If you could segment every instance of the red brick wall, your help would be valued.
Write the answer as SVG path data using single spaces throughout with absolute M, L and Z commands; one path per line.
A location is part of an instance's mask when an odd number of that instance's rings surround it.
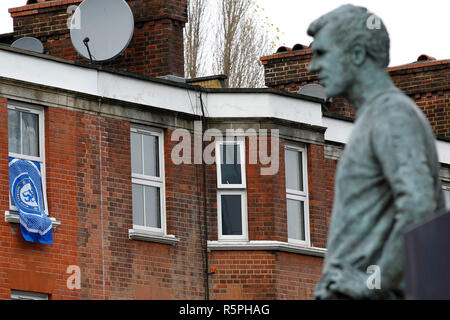
M 247 251 L 215 251 L 210 254 L 210 264 L 213 271 L 210 276 L 211 289 L 211 298 L 220 300 L 237 299 L 241 300 L 270 299 L 308 300 L 314 298 L 313 294 L 317 282 L 320 278 L 323 259 L 319 257 L 306 256 L 292 253 L 282 252 Z
M 311 246 L 322 248 L 326 248 L 328 230 L 330 223 L 334 194 L 334 177 L 338 160 L 332 160 L 324 158 L 324 150 L 323 146 L 310 144 L 308 147 L 308 177 L 310 220 Z
M 133 37 L 128 47 L 121 55 L 110 62 L 102 63 L 104 66 L 151 76 L 161 76 L 169 74 L 184 76 L 184 63 L 183 30 L 187 17 L 187 0 L 170 0 L 164 1 L 152 0 L 148 1 L 140 0 L 129 0 L 128 2 L 133 12 L 135 23 L 135 28 Z M 70 4 L 78 5 L 82 0 L 72 0 L 68 1 L 50 1 L 33 4 L 9 10 L 14 20 L 14 39 L 26 36 L 32 36 L 41 40 L 44 45 L 45 52 L 51 55 L 73 60 L 81 61 L 85 63 L 89 62 L 78 54 L 72 45 L 67 24 L 69 17 L 67 9 Z
M 211 293 L 211 299 L 312 299 L 315 285 L 320 277 L 321 272 L 322 258 L 282 252 L 252 251 L 214 251 L 210 253 L 209 264 L 214 272 L 210 275 Z M 287 241 L 287 227 L 284 154 L 285 139 L 280 139 L 279 152 L 280 165 L 278 174 L 273 176 L 260 176 L 261 165 L 249 165 L 249 157 L 250 145 L 247 137 L 246 149 L 247 169 L 248 214 L 249 240 L 260 240 Z M 307 147 L 310 227 L 312 246 L 326 248 L 327 236 L 331 213 L 334 190 L 334 173 L 337 161 L 325 159 L 323 146 L 310 144 Z M 215 229 L 215 233 L 208 238 L 217 241 L 217 211 L 211 210 L 210 214 L 215 225 L 210 227 Z M 211 173 L 211 177 L 215 176 L 215 166 Z M 212 193 L 216 193 L 215 188 Z
M 203 180 L 202 165 L 193 163 L 194 152 L 191 153 L 192 159 L 191 164 L 175 165 L 171 159 L 172 149 L 179 141 L 171 141 L 172 130 L 165 130 L 165 159 L 167 226 L 168 233 L 180 238 L 180 242 L 175 246 L 170 255 L 170 286 L 172 290 L 172 297 L 176 299 L 203 299 L 205 295 L 205 277 L 206 263 L 204 217 L 203 193 Z M 194 150 L 194 140 L 192 137 L 191 142 L 192 150 Z M 162 268 L 159 272 L 165 272 Z
M 216 271 L 210 275 L 211 290 L 211 299 L 216 299 L 220 300 L 229 299 L 249 300 L 276 299 L 275 287 L 276 279 L 276 264 L 275 255 L 270 252 L 248 251 L 215 251 L 210 254 L 210 266 L 214 267 Z
M 261 137 L 254 139 L 258 144 L 258 150 L 250 150 L 251 146 L 249 142 L 249 138 L 246 139 L 247 178 L 248 223 L 250 240 L 264 240 L 287 241 L 286 191 L 285 180 L 284 153 L 284 145 L 281 139 L 278 150 L 279 166 L 278 174 L 272 175 L 261 175 L 261 168 L 264 167 L 268 168 L 268 166 L 262 166 L 258 160 L 258 164 L 249 164 L 249 151 L 258 152 L 260 143 L 266 144 L 268 156 L 272 154 L 271 145 L 271 137 Z
M 248 221 L 248 235 L 250 240 L 262 240 L 287 241 L 287 227 L 285 182 L 284 151 L 283 139 L 280 139 L 278 154 L 279 160 L 279 167 L 278 174 L 274 175 L 261 175 L 260 171 L 262 167 L 268 168 L 268 165 L 262 166 L 259 162 L 256 164 L 249 164 L 249 152 L 254 152 L 250 143 L 250 139 L 246 137 L 246 173 Z M 216 165 L 214 164 L 207 167 L 208 208 L 209 222 L 209 240 L 218 240 L 217 219 L 217 178 Z M 260 143 L 259 139 L 263 139 L 267 146 L 267 155 L 271 155 L 271 143 L 270 138 L 259 138 L 253 139 L 258 146 L 255 152 L 258 152 Z
M 266 86 L 293 93 L 297 93 L 300 87 L 310 83 L 318 83 L 317 74 L 310 74 L 307 69 L 312 56 L 312 51 L 308 48 L 303 50 L 284 52 L 261 58 L 262 63 L 265 69 L 265 82 Z
M 323 259 L 319 257 L 307 256 L 284 252 L 280 252 L 276 254 L 276 284 L 275 288 L 276 292 L 276 299 L 301 300 L 309 300 L 314 298 L 314 289 L 321 275 Z
M 85 226 L 86 246 L 80 246 L 80 255 L 86 253 L 85 270 L 89 275 L 89 280 L 85 285 L 83 297 L 96 298 L 102 295 L 102 272 L 105 276 L 105 295 L 107 299 L 201 299 L 205 296 L 203 231 L 202 226 L 202 206 L 201 195 L 198 191 L 200 181 L 192 178 L 198 176 L 195 172 L 197 166 L 191 165 L 174 166 L 170 159 L 171 149 L 174 143 L 170 141 L 171 130 L 166 130 L 165 136 L 166 212 L 168 233 L 180 238 L 180 242 L 174 246 L 163 244 L 130 240 L 128 238 L 128 230 L 132 228 L 130 137 L 129 122 L 102 117 L 95 122 L 101 126 L 102 172 L 102 208 L 98 202 L 92 213 L 86 212 L 80 214 L 88 217 Z M 103 251 L 101 235 L 101 214 L 103 214 Z M 85 187 L 99 182 L 97 176 L 96 181 L 90 181 Z M 97 144 L 99 143 L 98 132 L 91 132 L 91 136 L 97 135 Z M 102 271 L 102 253 L 104 266 Z
M 19 225 L 4 222 L 3 218 L 0 223 L 1 250 L 0 259 L 0 299 L 10 299 L 10 289 L 41 292 L 50 294 L 52 299 L 75 299 L 79 297 L 79 292 L 69 290 L 66 286 L 66 282 L 69 276 L 66 272 L 68 265 L 79 265 L 77 242 L 76 189 L 74 185 L 75 180 L 69 165 L 76 158 L 74 153 L 70 152 L 71 144 L 76 138 L 67 141 L 58 138 L 58 127 L 46 137 L 46 156 L 55 159 L 46 166 L 47 172 L 48 201 L 50 215 L 63 223 L 54 234 L 54 245 L 45 245 L 26 242 L 22 237 Z M 3 128 L 0 132 L 0 151 L 3 155 L 0 165 L 1 196 L 0 203 L 2 214 L 9 209 L 9 200 L 8 140 L 7 99 L 0 99 L 0 120 Z M 49 119 L 46 123 L 46 131 L 49 132 L 49 126 L 53 126 L 52 116 L 49 115 Z M 65 120 L 61 117 L 58 122 Z
M 436 134 L 443 137 L 450 138 L 450 60 L 442 60 L 440 61 L 433 61 L 419 62 L 411 65 L 389 68 L 390 74 L 395 84 L 407 94 L 414 99 L 417 105 L 423 110 Z
M 438 136 L 443 137 L 450 138 L 450 90 L 446 90 L 445 92 L 441 91 L 428 92 L 424 94 L 418 94 L 414 95 L 415 102 L 424 112 L 435 132 Z
M 171 159 L 171 150 L 179 141 L 171 141 L 172 130 L 164 130 L 167 232 L 181 239 L 175 246 L 128 239 L 128 231 L 132 226 L 130 133 L 130 122 L 85 112 L 68 110 L 50 106 L 45 109 L 47 192 L 50 215 L 62 223 L 54 233 L 54 245 L 25 243 L 17 226 L 0 221 L 0 280 L 0 298 L 9 299 L 10 288 L 50 293 L 53 299 L 204 299 L 206 294 L 206 269 L 217 268 L 209 276 L 210 295 L 212 299 L 244 299 L 311 298 L 313 283 L 320 274 L 320 258 L 311 258 L 297 254 L 277 253 L 265 251 L 213 251 L 208 254 L 210 264 L 206 265 L 204 213 L 203 164 L 174 165 Z M 260 176 L 260 165 L 249 165 L 250 142 L 247 137 L 246 148 L 249 240 L 264 240 L 287 241 L 284 153 L 284 139 L 278 149 L 280 163 L 278 174 L 273 176 Z M 330 183 L 334 162 L 323 158 L 323 146 L 308 145 L 311 236 L 314 246 L 324 246 L 333 189 Z M 207 189 L 208 240 L 217 240 L 217 196 L 216 165 L 206 167 Z M 0 151 L 3 150 L 5 160 L 0 165 L 0 177 L 4 191 L 0 201 L 3 211 L 8 209 L 8 165 L 7 161 L 8 143 L 6 99 L 0 99 L 0 118 L 4 129 L 0 131 Z M 81 270 L 81 289 L 71 291 L 66 286 L 67 277 L 66 270 L 69 265 L 78 265 Z M 294 289 L 285 283 L 290 280 L 293 272 L 300 277 Z
M 50 215 L 62 223 L 54 234 L 54 245 L 46 245 L 25 242 L 17 225 L 0 221 L 0 280 L 0 298 L 9 299 L 11 286 L 16 289 L 51 293 L 51 299 L 202 299 L 205 295 L 205 265 L 202 209 L 203 205 L 200 180 L 191 179 L 199 169 L 193 165 L 174 166 L 170 160 L 170 152 L 166 152 L 167 232 L 181 238 L 176 246 L 128 239 L 128 230 L 132 228 L 130 136 L 130 122 L 97 116 L 87 113 L 48 107 L 45 112 L 46 146 L 47 192 Z M 3 189 L 0 205 L 3 212 L 9 209 L 8 198 L 8 140 L 6 99 L 0 99 L 0 120 L 4 129 L 0 131 L 0 149 L 4 155 L 0 170 L 1 185 Z M 81 270 L 81 290 L 69 291 L 65 285 L 69 275 L 65 272 L 69 265 L 78 265 Z M 171 150 L 170 131 L 165 134 L 166 150 Z M 100 149 L 103 156 L 100 164 Z M 103 186 L 100 191 L 100 179 Z
M 312 51 L 309 49 L 302 49 L 304 50 L 299 50 L 284 52 L 261 58 L 263 64 L 265 69 L 265 83 L 268 87 L 292 93 L 297 93 L 301 87 L 307 84 L 318 83 L 317 74 L 308 72 L 309 63 L 312 57 Z M 345 99 L 335 98 L 332 103 L 328 106 L 330 112 L 342 116 L 353 118 L 356 115 L 354 111 Z
M 54 261 L 60 261 L 62 270 L 64 273 L 69 265 L 80 265 L 77 232 L 78 227 L 77 214 L 79 209 L 77 181 L 77 162 L 80 157 L 77 150 L 78 140 L 81 136 L 79 128 L 76 122 L 76 113 L 52 107 L 48 107 L 45 111 L 45 140 L 46 162 L 47 196 L 50 216 L 54 217 L 61 222 L 61 226 L 54 232 L 54 245 L 49 246 L 37 244 L 31 244 L 29 245 L 37 248 L 50 249 L 61 247 L 61 255 L 53 257 Z M 56 280 L 57 288 L 52 296 L 55 299 L 60 299 L 71 293 L 67 298 L 79 297 L 79 293 L 77 290 L 69 291 L 63 278 L 67 279 L 69 275 L 63 277 Z
M 9 180 L 8 151 L 8 130 L 7 103 L 7 99 L 0 98 L 0 151 L 3 156 L 0 159 L 0 213 L 9 210 Z M 10 289 L 5 285 L 1 285 L 2 284 L 8 284 L 8 271 L 10 267 L 9 257 L 12 250 L 10 245 L 13 231 L 9 223 L 4 222 L 4 219 L 0 219 L 0 293 L 0 299 L 9 299 L 10 295 Z

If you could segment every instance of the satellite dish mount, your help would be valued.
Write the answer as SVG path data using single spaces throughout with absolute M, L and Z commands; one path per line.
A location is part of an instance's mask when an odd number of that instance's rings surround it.
M 94 61 L 93 61 L 91 52 L 90 51 L 89 44 L 88 44 L 90 40 L 89 37 L 86 37 L 83 41 L 83 42 L 87 49 L 89 56 L 90 61 L 92 65 L 95 65 Z

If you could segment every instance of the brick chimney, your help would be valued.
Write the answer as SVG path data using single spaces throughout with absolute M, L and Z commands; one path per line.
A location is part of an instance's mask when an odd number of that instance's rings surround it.
M 280 47 L 275 54 L 269 56 L 261 57 L 261 61 L 264 67 L 265 73 L 265 83 L 267 87 L 289 92 L 293 93 L 297 93 L 301 87 L 307 84 L 318 83 L 317 74 L 308 73 L 308 69 L 312 56 L 312 52 L 307 45 L 296 44 L 292 49 L 284 46 Z M 331 114 L 348 118 L 353 118 L 355 113 L 346 100 L 339 98 L 335 98 L 331 104 L 326 106 L 328 110 Z
M 187 19 L 187 0 L 127 0 L 134 16 L 135 26 L 133 37 L 127 49 L 117 58 L 101 65 L 149 76 L 163 76 L 167 75 L 184 76 L 184 62 L 183 29 Z M 70 8 L 79 4 L 83 0 L 29 0 L 25 6 L 10 9 L 9 11 L 13 19 L 14 27 L 13 40 L 27 36 L 35 37 L 43 42 L 45 53 L 50 55 L 78 61 L 89 62 L 78 54 L 72 45 L 70 38 L 70 31 L 67 26 L 67 22 L 73 12 Z

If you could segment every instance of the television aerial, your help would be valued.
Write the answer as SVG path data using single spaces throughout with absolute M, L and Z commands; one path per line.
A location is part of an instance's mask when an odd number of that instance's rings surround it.
M 36 38 L 32 37 L 24 37 L 14 41 L 11 45 L 11 47 L 30 51 L 39 53 L 43 53 L 44 52 L 44 48 L 42 42 Z
M 128 46 L 132 38 L 134 30 L 134 21 L 133 14 L 128 4 L 123 0 L 84 0 L 75 11 L 70 22 L 70 34 L 73 45 L 78 53 L 83 57 L 90 60 L 91 63 L 108 61 L 120 55 Z

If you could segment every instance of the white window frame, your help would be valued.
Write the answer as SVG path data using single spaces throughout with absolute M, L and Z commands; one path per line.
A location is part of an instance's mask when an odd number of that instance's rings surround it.
M 305 240 L 294 239 L 292 238 L 288 238 L 288 242 L 304 246 L 309 247 L 311 246 L 310 237 L 309 209 L 308 183 L 307 158 L 307 152 L 306 147 L 301 147 L 297 145 L 293 144 L 286 143 L 285 150 L 289 150 L 299 152 L 301 153 L 302 164 L 303 186 L 303 191 L 291 189 L 286 188 L 286 202 L 288 198 L 289 199 L 299 201 L 303 201 L 304 205 L 304 211 Z M 287 207 L 286 209 L 286 218 L 287 216 Z
M 245 136 L 227 136 L 227 139 L 223 140 L 217 140 L 215 144 L 216 171 L 217 175 L 217 193 L 218 241 L 248 241 L 248 212 L 247 201 L 246 178 L 246 168 L 245 145 Z M 242 235 L 222 235 L 222 209 L 221 196 L 223 195 L 241 195 L 241 207 Z M 220 147 L 225 144 L 237 144 L 239 147 L 241 166 L 241 184 L 223 184 L 221 177 L 221 158 Z
M 38 162 L 40 163 L 41 177 L 42 188 L 44 203 L 44 210 L 48 217 L 49 214 L 47 199 L 46 181 L 45 140 L 45 112 L 43 107 L 33 106 L 26 104 L 15 102 L 8 102 L 8 110 L 14 110 L 22 112 L 32 113 L 38 115 L 39 137 L 39 157 L 32 156 L 20 154 L 9 152 L 9 157 L 10 157 Z M 10 211 L 18 212 L 18 208 L 12 204 L 11 198 L 9 192 Z M 8 134 L 8 150 L 9 148 L 9 132 Z
M 165 186 L 164 153 L 164 133 L 162 129 L 147 127 L 144 128 L 133 124 L 130 131 L 130 151 L 131 149 L 131 132 L 154 136 L 158 138 L 159 156 L 159 177 L 140 174 L 132 173 L 132 184 L 137 184 L 147 186 L 158 187 L 160 190 L 160 200 L 161 228 L 156 228 L 133 224 L 133 230 L 140 230 L 155 234 L 167 235 L 166 220 Z M 144 213 L 144 220 L 145 218 L 145 211 Z
M 447 183 L 443 182 L 442 184 L 442 188 L 444 193 L 447 192 L 449 192 L 450 194 L 450 183 Z M 447 201 L 445 204 L 446 210 L 450 210 L 450 204 L 447 204 Z M 446 200 L 445 197 L 445 193 L 444 196 L 444 200 Z
M 246 190 L 218 190 L 217 194 L 218 200 L 217 199 L 218 217 L 218 239 L 224 241 L 248 241 L 248 224 L 247 201 L 247 197 Z M 221 196 L 224 195 L 241 195 L 241 207 L 242 235 L 222 235 L 222 209 Z
M 215 156 L 216 154 L 217 180 L 218 188 L 223 189 L 246 189 L 246 185 L 245 154 L 245 137 L 236 137 L 236 140 L 216 141 L 216 149 Z M 241 170 L 241 178 L 242 184 L 222 184 L 221 167 L 221 145 L 235 145 L 236 143 L 239 147 L 240 160 Z

